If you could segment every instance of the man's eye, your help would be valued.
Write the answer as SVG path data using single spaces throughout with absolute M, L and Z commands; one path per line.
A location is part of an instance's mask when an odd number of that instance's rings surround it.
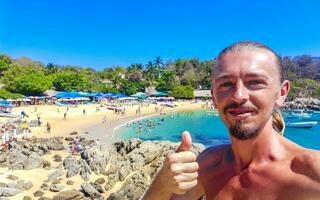
M 231 82 L 223 82 L 225 83 L 221 83 L 220 86 L 221 87 L 229 87 L 233 86 L 233 83 Z
M 256 85 L 264 83 L 262 82 L 264 81 L 256 80 L 253 80 L 249 81 L 250 86 L 251 85 Z

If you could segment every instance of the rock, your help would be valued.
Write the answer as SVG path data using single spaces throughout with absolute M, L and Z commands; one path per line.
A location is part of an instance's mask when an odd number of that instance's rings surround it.
M 53 200 L 82 200 L 84 197 L 84 195 L 80 192 L 74 189 L 73 190 L 69 190 L 63 191 L 59 193 L 58 194 L 53 196 Z
M 49 150 L 53 150 L 57 151 L 60 150 L 64 150 L 65 148 L 63 144 L 63 140 L 62 142 L 63 138 L 61 137 L 55 137 L 51 138 L 45 139 L 46 145 L 47 145 Z
M 25 196 L 24 195 L 23 200 L 31 200 L 33 199 L 29 196 Z
M 95 180 L 95 183 L 98 184 L 104 184 L 106 182 L 104 178 L 99 178 Z
M 107 147 L 103 145 L 96 145 L 89 148 L 84 150 L 84 151 L 81 155 L 82 159 L 86 160 L 92 171 L 96 173 L 97 174 L 104 173 L 105 171 L 106 166 L 107 162 L 107 159 L 109 155 L 109 151 Z
M 56 179 L 58 180 L 55 180 L 51 183 L 54 184 L 60 184 L 61 183 L 60 179 Z
M 109 197 L 108 196 L 107 200 L 128 200 L 130 199 L 126 198 L 126 196 L 123 196 L 115 193 L 111 193 Z
M 10 170 L 19 170 L 24 169 L 24 163 L 27 158 L 27 156 L 25 155 L 17 149 L 15 149 L 9 153 L 8 158 L 9 159 L 8 168 Z
M 65 137 L 65 141 L 70 141 L 68 142 L 73 141 L 74 141 L 74 138 L 72 137 Z
M 130 164 L 126 162 L 122 163 L 121 167 L 119 167 L 119 169 L 118 173 L 119 179 L 120 181 L 124 181 L 125 178 L 129 175 L 131 171 Z
M 6 196 L 4 197 L 13 196 L 17 194 L 22 192 L 21 191 L 21 190 L 15 188 L 1 187 L 0 188 L 0 196 Z
M 0 182 L 0 187 L 8 187 L 8 185 L 6 183 Z
M 7 182 L 7 187 L 10 188 L 16 188 L 16 183 L 14 182 L 9 182 L 8 184 Z
M 83 180 L 87 181 L 89 180 L 89 176 L 90 176 L 92 172 L 90 167 L 85 160 L 78 160 L 82 162 L 81 163 L 80 174 L 83 179 Z
M 33 186 L 33 185 L 31 181 L 26 182 L 22 180 L 18 180 L 20 181 L 17 181 L 17 183 L 15 187 L 16 188 L 20 190 L 30 190 Z
M 77 135 L 79 133 L 75 131 L 74 131 L 69 134 L 71 135 Z
M 58 154 L 56 154 L 53 156 L 54 162 L 62 162 L 62 156 Z
M 44 194 L 45 193 L 39 190 L 33 193 L 34 198 L 35 197 L 42 197 Z
M 48 169 L 52 168 L 51 167 L 51 163 L 48 161 L 44 159 L 43 160 L 43 168 Z
M 41 197 L 37 200 L 53 200 L 51 198 L 45 197 Z
M 65 183 L 68 185 L 74 185 L 75 182 L 71 180 L 69 180 Z
M 76 158 L 72 156 L 67 156 L 63 161 L 63 165 L 66 169 L 70 167 L 70 165 L 74 165 L 76 160 Z
M 9 174 L 7 177 L 7 179 L 11 180 L 15 181 L 13 180 L 18 180 L 19 178 L 19 177 Z
M 43 168 L 43 160 L 37 153 L 33 153 L 24 161 L 23 166 L 23 168 L 29 170 L 27 169 Z
M 1 153 L 3 154 L 0 154 L 0 167 L 2 168 L 7 166 L 7 155 L 5 153 Z
M 103 197 L 101 195 L 91 184 L 87 183 L 82 183 L 81 186 L 82 191 L 89 196 L 94 199 L 101 199 L 103 200 Z
M 46 180 L 51 181 L 52 181 L 57 179 L 63 175 L 64 174 L 63 170 L 57 170 L 48 175 L 48 179 Z
M 43 190 L 48 190 L 49 189 L 49 185 L 46 183 L 44 183 L 39 187 Z
M 103 187 L 99 184 L 90 182 L 91 185 L 100 193 L 104 193 L 105 191 Z
M 49 190 L 53 192 L 59 192 L 66 187 L 63 186 L 65 185 L 59 184 L 54 184 L 50 186 Z

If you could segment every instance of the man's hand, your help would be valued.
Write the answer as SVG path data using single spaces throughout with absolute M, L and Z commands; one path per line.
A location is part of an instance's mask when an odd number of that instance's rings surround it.
M 171 192 L 177 194 L 183 194 L 195 187 L 197 183 L 198 172 L 197 171 L 199 167 L 196 161 L 196 155 L 190 151 L 189 151 L 192 145 L 192 140 L 189 132 L 182 132 L 182 139 L 181 143 L 176 152 L 167 156 L 163 166 L 159 173 L 162 180 L 161 182 L 165 183 L 167 189 Z

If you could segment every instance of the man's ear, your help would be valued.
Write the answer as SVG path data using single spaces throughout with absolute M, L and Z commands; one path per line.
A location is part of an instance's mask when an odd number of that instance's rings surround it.
M 283 82 L 281 86 L 280 94 L 277 99 L 276 101 L 276 105 L 279 107 L 283 104 L 290 90 L 290 82 L 287 80 L 283 81 Z
M 215 108 L 217 108 L 217 107 L 214 97 L 213 92 L 213 88 L 211 86 L 211 92 L 212 102 Z

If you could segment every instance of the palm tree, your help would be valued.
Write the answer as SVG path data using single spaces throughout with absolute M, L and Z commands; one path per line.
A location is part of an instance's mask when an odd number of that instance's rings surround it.
M 155 81 L 157 76 L 157 72 L 156 68 L 152 62 L 153 61 L 148 61 L 148 63 L 146 65 L 146 69 L 145 76 L 147 81 L 149 82 L 150 86 L 154 86 Z
M 163 65 L 163 61 L 161 57 L 159 56 L 158 55 L 154 61 L 154 64 L 156 68 L 157 74 L 157 78 L 160 78 L 161 74 L 161 73 L 163 70 L 162 68 L 164 64 Z

